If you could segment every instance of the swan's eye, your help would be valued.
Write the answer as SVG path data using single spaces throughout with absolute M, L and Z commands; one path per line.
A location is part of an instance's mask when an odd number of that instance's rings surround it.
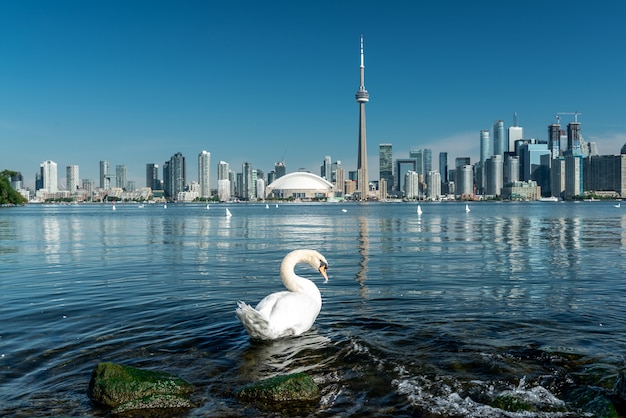
M 321 269 L 322 268 L 327 269 L 328 267 L 327 263 L 321 260 L 320 259 L 320 264 L 319 268 Z

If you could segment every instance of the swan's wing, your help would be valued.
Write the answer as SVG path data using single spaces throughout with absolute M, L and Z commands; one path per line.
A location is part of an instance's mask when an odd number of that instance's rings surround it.
M 244 302 L 239 300 L 235 313 L 246 329 L 251 337 L 259 339 L 266 339 L 271 338 L 268 318 Z

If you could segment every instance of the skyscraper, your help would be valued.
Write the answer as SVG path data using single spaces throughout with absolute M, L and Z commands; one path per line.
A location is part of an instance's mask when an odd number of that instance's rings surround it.
M 198 155 L 198 181 L 200 188 L 199 193 L 199 197 L 203 199 L 209 198 L 211 196 L 210 183 L 210 153 L 204 150 Z
M 365 105 L 369 100 L 369 95 L 364 85 L 364 58 L 363 37 L 361 34 L 360 43 L 360 85 L 359 89 L 355 95 L 356 100 L 359 105 L 359 122 L 358 145 L 357 172 L 357 192 L 360 196 L 358 197 L 363 200 L 367 199 L 368 185 L 369 181 L 368 176 L 366 139 L 366 124 Z
M 551 153 L 551 158 L 554 159 L 558 158 L 560 155 L 560 141 L 561 133 L 560 124 L 554 123 L 548 126 L 548 132 L 549 138 L 548 147 Z
M 568 141 L 567 146 L 567 150 L 576 153 L 581 153 L 581 141 L 580 126 L 580 122 L 572 122 L 567 125 L 567 135 Z
M 163 167 L 164 175 L 164 187 L 166 195 L 172 199 L 177 199 L 179 193 L 184 191 L 186 180 L 186 166 L 185 157 L 179 152 L 171 156 L 170 160 L 165 162 Z
M 146 187 L 150 187 L 153 190 L 160 190 L 160 185 L 158 179 L 158 165 L 153 163 L 147 163 L 146 166 Z
M 509 147 L 508 151 L 512 152 L 516 152 L 515 145 L 515 141 L 523 139 L 523 128 L 517 125 L 518 123 L 517 119 L 517 115 L 518 114 L 514 113 L 514 125 L 508 128 L 508 137 Z
M 121 188 L 123 189 L 127 187 L 127 166 L 125 165 L 116 165 L 116 186 L 117 188 Z
M 390 192 L 394 184 L 393 177 L 392 145 L 393 144 L 379 144 L 379 178 L 386 181 L 387 188 L 386 192 Z
M 103 160 L 101 161 L 100 162 L 100 188 L 105 190 L 110 188 L 110 162 L 107 160 Z
M 504 157 L 504 152 L 508 151 L 508 146 L 506 142 L 505 134 L 504 129 L 504 120 L 495 120 L 493 128 L 493 155 L 499 155 Z
M 48 193 L 54 193 L 58 192 L 57 164 L 54 161 L 48 160 L 40 165 L 40 170 L 42 182 L 42 188 Z
M 421 149 L 417 150 L 413 149 L 409 151 L 409 158 L 414 159 L 415 159 L 416 163 L 416 168 L 414 171 L 419 175 L 424 175 L 424 165 L 423 152 Z
M 446 152 L 440 152 L 439 155 L 439 171 L 441 175 L 442 187 L 442 191 L 444 191 L 444 189 L 443 185 L 444 185 L 449 181 L 448 176 L 448 153 Z
M 79 165 L 70 165 L 66 167 L 66 187 L 69 192 L 72 193 L 76 192 L 79 186 Z

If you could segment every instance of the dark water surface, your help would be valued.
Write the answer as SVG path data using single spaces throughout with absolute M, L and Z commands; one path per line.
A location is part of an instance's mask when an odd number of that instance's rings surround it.
M 418 217 L 415 204 L 284 204 L 267 208 L 265 204 L 193 205 L 146 206 L 118 205 L 114 212 L 108 205 L 60 206 L 30 206 L 0 209 L 0 416 L 104 416 L 107 412 L 91 404 L 86 393 L 92 369 L 102 360 L 171 372 L 193 383 L 195 407 L 184 416 L 255 416 L 276 414 L 233 399 L 234 389 L 256 380 L 299 371 L 310 372 L 322 390 L 322 401 L 309 409 L 282 413 L 316 416 L 541 417 L 597 416 L 610 407 L 608 398 L 626 353 L 626 210 L 604 202 L 575 203 L 475 203 L 468 214 L 461 203 L 421 204 L 424 213 Z M 314 279 L 325 300 L 314 329 L 299 338 L 253 344 L 233 313 L 238 299 L 254 305 L 267 294 L 283 289 L 277 271 L 284 254 L 295 248 L 313 248 L 325 255 L 330 264 L 328 284 L 306 266 L 297 272 Z M 229 220 L 223 215 L 227 206 L 234 215 Z

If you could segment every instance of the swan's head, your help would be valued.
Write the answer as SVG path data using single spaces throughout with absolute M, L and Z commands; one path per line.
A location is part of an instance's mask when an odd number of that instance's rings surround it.
M 323 255 L 318 252 L 314 250 L 302 250 L 302 254 L 303 256 L 301 260 L 307 263 L 320 272 L 320 273 L 324 278 L 326 283 L 328 280 L 327 271 L 328 267 L 328 263 L 326 259 Z

